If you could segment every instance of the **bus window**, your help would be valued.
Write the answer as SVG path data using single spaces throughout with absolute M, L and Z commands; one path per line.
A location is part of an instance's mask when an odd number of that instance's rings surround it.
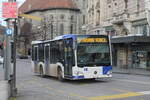
M 34 62 L 34 49 L 32 45 L 32 59 Z
M 48 59 L 49 59 L 49 46 L 46 46 L 45 49 L 45 58 Z
M 38 48 L 37 47 L 33 48 L 35 49 L 34 52 L 34 60 L 37 61 L 38 55 L 37 56 L 38 53 L 37 52 Z
M 57 63 L 60 57 L 60 53 L 59 48 L 58 41 L 54 41 L 56 42 L 52 42 L 51 45 L 50 52 L 51 56 L 50 57 L 51 63 Z
M 42 44 L 41 44 L 37 47 L 39 47 L 38 50 L 38 56 L 39 54 L 38 59 L 41 61 L 45 60 L 44 59 L 44 48 Z

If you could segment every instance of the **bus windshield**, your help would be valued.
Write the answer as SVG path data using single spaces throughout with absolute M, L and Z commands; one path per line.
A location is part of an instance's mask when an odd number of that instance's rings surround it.
M 107 43 L 79 43 L 77 47 L 77 62 L 79 67 L 88 66 L 103 66 L 110 65 L 110 57 L 109 44 Z

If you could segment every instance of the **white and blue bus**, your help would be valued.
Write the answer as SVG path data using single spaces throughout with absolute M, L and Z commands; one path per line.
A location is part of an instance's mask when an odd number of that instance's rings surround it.
M 75 35 L 71 34 L 69 35 L 65 35 L 57 37 L 56 38 L 52 40 L 42 41 L 32 41 L 32 67 L 34 72 L 40 74 L 41 76 L 45 76 L 46 75 L 51 76 L 58 77 L 59 80 L 69 79 L 73 80 L 84 79 L 90 79 L 105 78 L 112 77 L 111 72 L 112 72 L 111 47 L 108 36 L 102 35 Z

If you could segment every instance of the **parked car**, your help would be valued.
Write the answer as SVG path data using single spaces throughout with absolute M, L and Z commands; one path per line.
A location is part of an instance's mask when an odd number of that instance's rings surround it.
M 20 55 L 19 58 L 22 59 L 28 59 L 28 56 L 26 55 Z
M 4 64 L 3 63 L 4 58 L 1 56 L 0 57 L 0 64 Z

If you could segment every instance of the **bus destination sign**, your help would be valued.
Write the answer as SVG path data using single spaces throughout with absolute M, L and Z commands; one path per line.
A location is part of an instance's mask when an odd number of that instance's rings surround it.
M 106 38 L 84 38 L 82 39 L 78 39 L 78 42 L 87 43 L 103 43 L 108 42 Z

